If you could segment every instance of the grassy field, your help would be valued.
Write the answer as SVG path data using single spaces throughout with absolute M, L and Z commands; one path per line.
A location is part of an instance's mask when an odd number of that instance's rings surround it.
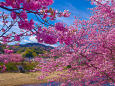
M 51 75 L 47 77 L 43 80 L 38 80 L 38 78 L 36 78 L 42 74 L 41 72 L 36 72 L 34 73 L 0 73 L 0 86 L 18 86 L 28 84 L 35 84 L 42 83 L 46 83 L 48 79 L 55 77 L 57 77 L 59 76 L 55 74 L 57 74 L 64 73 L 62 72 L 55 72 L 51 74 Z

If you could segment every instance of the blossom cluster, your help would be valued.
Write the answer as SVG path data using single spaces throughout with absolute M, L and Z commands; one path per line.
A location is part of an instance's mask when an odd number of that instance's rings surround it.
M 0 7 L 7 10 L 8 12 L 9 10 L 11 14 L 9 15 L 11 16 L 4 14 L 4 13 L 0 15 L 0 17 L 3 23 L 4 28 L 1 29 L 0 32 L 1 33 L 0 38 L 2 39 L 3 43 L 5 43 L 15 41 L 20 41 L 20 39 L 21 37 L 26 35 L 30 36 L 31 35 L 36 34 L 37 28 L 39 25 L 34 22 L 37 22 L 32 19 L 28 19 L 28 15 L 32 15 L 32 16 L 34 15 L 36 17 L 37 21 L 41 23 L 43 25 L 54 26 L 50 24 L 49 23 L 48 19 L 51 20 L 55 20 L 57 16 L 60 17 L 69 17 L 71 13 L 67 10 L 64 10 L 64 12 L 58 12 L 58 11 L 48 7 L 50 5 L 53 3 L 53 0 L 5 0 L 4 2 L 0 2 Z M 18 34 L 15 32 L 7 33 L 7 31 L 8 31 L 14 26 L 17 25 L 20 29 L 19 34 Z M 48 42 L 47 41 L 49 41 L 51 38 L 53 42 L 54 41 L 55 37 L 54 36 L 50 36 L 45 39 L 49 38 L 50 39 L 46 40 L 47 43 L 50 43 Z M 59 26 L 57 23 L 54 27 L 56 26 L 57 29 L 59 29 L 58 26 L 59 28 L 61 24 L 61 22 Z M 10 22 L 9 20 L 10 16 L 14 20 Z M 11 25 L 8 24 L 11 23 Z M 56 42 L 56 41 L 54 42 L 55 44 Z M 64 31 L 63 27 L 62 28 Z M 21 31 L 22 30 L 24 31 Z
M 0 64 L 0 72 L 5 72 L 6 68 L 7 69 L 5 65 L 6 64 L 10 62 L 14 62 L 12 63 L 18 62 L 22 62 L 24 60 L 21 55 L 17 54 L 11 54 L 13 53 L 7 54 L 9 53 L 5 54 L 0 54 L 0 63 L 3 63 L 1 64 L 3 65 Z
M 5 49 L 4 48 L 4 53 L 9 54 L 15 52 L 13 50 Z
M 0 65 L 0 72 L 4 72 L 6 70 L 6 66 L 4 65 Z
M 57 39 L 56 32 L 53 32 L 51 27 L 50 26 L 48 30 L 46 27 L 41 28 L 43 29 L 39 28 L 38 31 L 39 29 L 37 36 L 38 43 L 39 42 L 44 43 L 42 42 L 49 44 L 53 44 L 57 43 Z
M 21 55 L 17 54 L 0 54 L 0 62 L 4 63 L 13 62 L 20 62 L 24 60 Z

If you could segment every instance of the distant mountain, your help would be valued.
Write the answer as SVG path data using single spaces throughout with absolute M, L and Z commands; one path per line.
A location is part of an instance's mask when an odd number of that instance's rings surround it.
M 50 52 L 51 49 L 53 49 L 55 48 L 51 46 L 47 46 L 43 44 L 37 43 L 28 43 L 26 44 L 14 45 L 10 45 L 8 49 L 13 50 L 14 50 L 14 53 L 22 53 L 29 49 L 32 51 L 33 51 L 38 54 L 38 53 L 42 53 L 41 54 L 46 51 L 46 52 Z M 6 48 L 7 45 L 0 44 L 0 53 L 3 53 L 5 48 Z
M 49 50 L 55 48 L 51 46 L 47 46 L 43 44 L 37 43 L 29 43 L 25 44 L 21 44 L 17 46 L 24 47 L 39 47 L 44 49 L 47 50 Z

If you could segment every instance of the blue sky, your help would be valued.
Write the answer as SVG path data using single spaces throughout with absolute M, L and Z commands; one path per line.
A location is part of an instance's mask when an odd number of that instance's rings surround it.
M 66 23 L 71 24 L 73 23 L 74 16 L 79 17 L 81 17 L 83 19 L 87 19 L 91 13 L 89 9 L 87 8 L 93 8 L 94 6 L 90 4 L 90 1 L 86 0 L 54 0 L 54 4 L 50 7 L 52 7 L 59 10 L 60 11 L 62 11 L 66 9 L 70 11 L 71 12 L 71 16 L 68 18 L 59 18 L 57 19 L 62 20 Z
M 54 0 L 54 3 L 49 7 L 51 7 L 58 10 L 58 11 L 62 11 L 62 12 L 66 9 L 70 11 L 71 12 L 71 16 L 68 18 L 64 18 L 60 17 L 62 18 L 57 18 L 56 21 L 53 22 L 57 22 L 61 21 L 62 23 L 62 21 L 68 24 L 68 25 L 73 24 L 74 16 L 79 17 L 81 17 L 83 19 L 89 19 L 87 18 L 91 15 L 91 11 L 87 8 L 91 8 L 95 7 L 91 5 L 90 2 L 91 1 L 85 0 Z M 38 41 L 34 38 L 36 37 L 34 36 L 30 37 L 26 37 L 23 41 L 22 39 L 21 43 L 36 42 Z M 29 16 L 27 17 L 32 18 L 34 17 L 29 15 Z M 0 9 L 0 11 L 4 11 L 2 10 Z M 0 1 L 4 1 L 2 0 L 0 0 Z
M 56 23 L 58 21 L 62 21 L 68 24 L 72 24 L 73 22 L 74 16 L 79 17 L 81 17 L 83 19 L 87 19 L 89 16 L 91 14 L 89 9 L 87 8 L 93 8 L 94 6 L 90 4 L 90 1 L 86 0 L 54 0 L 54 3 L 50 6 L 48 6 L 56 10 L 61 11 L 63 12 L 65 9 L 70 11 L 71 12 L 71 16 L 68 18 L 60 17 L 62 18 L 58 17 L 56 20 Z M 31 18 L 35 18 L 33 16 L 29 16 Z

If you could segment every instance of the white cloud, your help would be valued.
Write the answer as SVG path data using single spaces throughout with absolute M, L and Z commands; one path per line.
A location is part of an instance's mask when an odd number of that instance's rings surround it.
M 32 41 L 27 40 L 23 40 L 23 43 L 30 43 Z
M 55 47 L 59 46 L 59 44 L 49 45 L 51 44 L 41 43 L 42 44 L 48 46 Z
M 37 42 L 36 36 L 30 36 L 29 38 L 29 42 L 30 41 L 34 43 L 38 43 Z
M 37 43 L 37 41 L 36 36 L 30 36 L 26 39 L 23 39 L 21 42 L 21 44 L 30 43 Z

